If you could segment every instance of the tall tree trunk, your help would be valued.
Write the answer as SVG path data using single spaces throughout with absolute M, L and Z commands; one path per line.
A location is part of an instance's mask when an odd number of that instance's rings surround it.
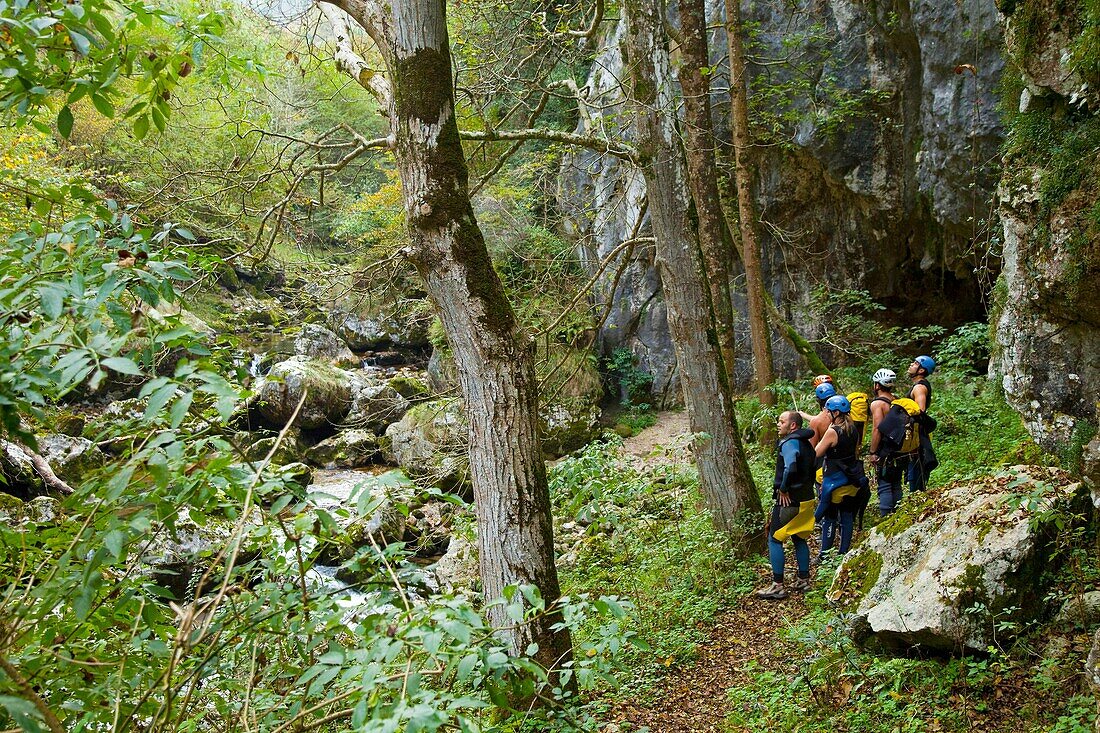
M 664 23 L 664 8 L 661 0 L 629 0 L 623 4 L 628 26 L 624 43 L 631 80 L 642 168 L 646 180 L 648 204 L 670 327 L 693 431 L 699 434 L 694 445 L 702 492 L 719 528 L 744 547 L 753 535 L 747 528 L 759 520 L 762 505 L 745 460 L 738 433 L 731 387 L 724 371 L 710 315 L 709 294 L 705 284 L 697 236 L 688 214 L 690 206 L 685 177 L 685 163 L 676 124 L 675 103 Z
M 727 380 L 732 386 L 735 364 L 734 315 L 730 290 L 730 270 L 731 252 L 724 236 L 723 215 L 719 190 L 715 151 L 716 140 L 711 119 L 708 75 L 704 72 L 709 65 L 706 31 L 705 6 L 703 0 L 679 0 L 682 63 L 678 74 L 683 94 L 687 177 L 697 220 L 699 243 L 706 267 L 705 271 L 720 351 Z
M 370 33 L 386 60 L 390 87 L 389 117 L 411 243 L 407 254 L 420 273 L 440 317 L 455 359 L 469 424 L 471 478 L 474 489 L 481 577 L 486 600 L 498 598 L 509 584 L 537 585 L 548 606 L 561 596 L 554 560 L 551 514 L 547 478 L 539 440 L 537 383 L 534 370 L 534 343 L 520 327 L 492 264 L 469 199 L 467 168 L 455 118 L 450 54 L 443 0 L 393 0 L 374 2 L 357 1 L 340 4 Z M 568 631 L 550 629 L 556 619 L 548 615 L 526 626 L 511 622 L 499 604 L 486 608 L 489 621 L 500 629 L 512 652 L 521 655 L 532 642 L 539 646 L 534 658 L 546 667 L 558 667 L 572 656 Z
M 735 182 L 739 211 L 739 230 L 741 235 L 754 366 L 755 383 L 761 404 L 772 405 L 776 404 L 776 396 L 766 388 L 774 381 L 774 368 L 765 300 L 765 285 L 762 272 L 760 248 L 756 233 L 756 215 L 752 195 L 752 171 L 747 106 L 747 79 L 742 38 L 743 32 L 739 0 L 725 0 L 730 77 L 731 123 L 735 157 Z

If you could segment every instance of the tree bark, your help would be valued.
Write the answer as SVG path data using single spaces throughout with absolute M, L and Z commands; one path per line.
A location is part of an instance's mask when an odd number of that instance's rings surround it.
M 662 281 L 670 328 L 676 350 L 686 405 L 696 437 L 694 446 L 702 492 L 718 528 L 732 538 L 736 546 L 748 547 L 761 513 L 761 504 L 740 444 L 730 384 L 725 374 L 710 315 L 709 294 L 705 284 L 697 234 L 688 216 L 690 206 L 685 177 L 685 164 L 676 123 L 675 99 L 665 31 L 663 5 L 659 0 L 628 0 L 623 7 L 628 24 L 623 46 L 631 73 L 632 96 L 657 258 Z
M 453 351 L 469 424 L 471 478 L 474 490 L 480 569 L 485 600 L 499 599 L 507 585 L 529 583 L 538 587 L 549 608 L 561 594 L 555 566 L 549 493 L 539 437 L 537 385 L 534 368 L 534 343 L 519 324 L 493 267 L 469 199 L 467 169 L 454 113 L 453 82 L 443 0 L 390 0 L 375 3 L 358 0 L 340 5 L 373 37 L 386 61 L 392 93 L 389 116 L 411 243 L 406 252 L 425 282 Z M 532 642 L 539 646 L 534 658 L 548 669 L 558 668 L 572 657 L 569 632 L 550 629 L 557 617 L 547 614 L 527 625 L 511 623 L 500 604 L 485 611 L 514 654 L 523 654 Z
M 703 0 L 678 0 L 679 12 L 682 62 L 679 72 L 684 108 L 686 170 L 697 222 L 699 244 L 706 267 L 705 272 L 720 352 L 727 381 L 732 385 L 735 365 L 734 314 L 730 289 L 730 271 L 731 253 L 725 237 L 715 153 L 715 137 L 712 125 L 708 75 L 704 71 L 709 65 L 706 31 L 705 6 Z
M 774 367 L 765 301 L 765 285 L 762 270 L 760 248 L 756 232 L 756 216 L 752 193 L 751 139 L 749 133 L 747 106 L 747 79 L 742 38 L 740 0 L 725 0 L 730 77 L 731 123 L 735 160 L 735 181 L 739 213 L 739 229 L 742 242 L 742 257 L 746 275 L 746 288 L 754 367 L 754 380 L 761 404 L 774 405 L 777 398 L 767 387 L 774 382 Z

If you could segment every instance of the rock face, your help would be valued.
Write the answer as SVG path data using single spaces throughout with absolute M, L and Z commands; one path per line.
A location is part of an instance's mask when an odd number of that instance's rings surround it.
M 1086 86 L 1073 48 L 1086 31 L 1079 13 L 1062 13 L 1046 0 L 1023 0 L 1005 4 L 1008 46 L 1021 70 L 1019 113 L 1012 117 L 1000 191 L 1000 216 L 1004 234 L 1002 279 L 995 293 L 997 347 L 990 365 L 991 374 L 1000 375 L 1008 401 L 1022 416 L 1035 441 L 1070 464 L 1080 464 L 1094 488 L 1094 502 L 1100 507 L 1100 410 L 1100 301 L 1095 292 L 1100 269 L 1100 224 L 1095 211 L 1100 192 L 1100 88 Z
M 880 523 L 860 546 L 838 567 L 828 598 L 853 614 L 852 633 L 857 642 L 887 648 L 916 646 L 941 651 L 982 650 L 1009 634 L 996 624 L 1019 623 L 1044 615 L 1042 576 L 1055 530 L 1055 518 L 1066 516 L 1080 496 L 1081 483 L 1072 483 L 1066 471 L 1018 465 L 1000 476 L 953 484 L 907 500 L 902 510 Z
M 1003 136 L 993 92 L 1002 69 L 1001 33 L 993 0 L 982 0 L 963 9 L 942 0 L 918 2 L 904 6 L 831 0 L 824 3 L 742 3 L 745 22 L 757 28 L 749 54 L 760 59 L 794 58 L 791 65 L 750 66 L 754 99 L 763 100 L 753 119 L 775 118 L 771 143 L 759 150 L 755 194 L 764 225 L 760 231 L 766 281 L 785 315 L 807 337 L 820 336 L 824 314 L 810 312 L 811 291 L 820 286 L 867 289 L 900 324 L 954 323 L 981 318 L 980 291 L 973 270 L 974 221 L 983 216 L 996 176 L 984 163 L 995 159 Z M 645 187 L 639 172 L 621 161 L 585 151 L 567 155 L 560 175 L 559 200 L 584 260 L 592 269 L 636 229 Z M 631 260 L 612 293 L 613 265 L 601 280 L 595 300 L 612 300 L 611 314 L 600 330 L 602 354 L 629 347 L 653 378 L 654 402 L 679 400 L 674 355 L 669 337 L 659 274 L 655 271 L 651 244 L 639 244 L 623 255 Z M 603 42 L 586 85 L 589 107 L 604 110 L 598 123 L 622 136 L 624 66 L 619 49 L 620 27 Z M 710 39 L 717 88 L 725 84 L 725 36 L 718 30 Z M 793 350 L 776 341 L 777 367 L 788 376 L 801 366 Z M 810 90 L 767 92 L 801 75 L 816 80 Z M 747 348 L 736 366 L 737 379 L 745 386 L 752 371 Z M 725 98 L 716 98 L 715 117 L 721 135 L 729 115 Z M 734 272 L 735 306 L 744 314 L 742 273 Z M 747 344 L 746 320 L 740 318 L 738 340 Z M 717 20 L 722 3 L 712 2 L 710 15 Z M 781 95 L 790 107 L 776 108 Z

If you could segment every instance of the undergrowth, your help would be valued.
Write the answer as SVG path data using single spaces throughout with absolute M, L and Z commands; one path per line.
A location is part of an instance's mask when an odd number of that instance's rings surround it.
M 711 620 L 752 588 L 757 577 L 752 562 L 738 562 L 711 524 L 709 513 L 702 508 L 695 471 L 685 467 L 656 467 L 642 471 L 619 458 L 617 443 L 595 444 L 554 466 L 550 479 L 556 517 L 573 526 L 573 533 L 559 530 L 559 539 L 577 544 L 576 555 L 568 566 L 561 569 L 563 593 L 567 595 L 613 588 L 617 594 L 632 601 L 636 609 L 630 628 L 649 648 L 628 651 L 627 663 L 632 669 L 631 680 L 620 694 L 636 699 L 652 694 L 665 669 L 691 662 L 697 645 L 706 639 Z

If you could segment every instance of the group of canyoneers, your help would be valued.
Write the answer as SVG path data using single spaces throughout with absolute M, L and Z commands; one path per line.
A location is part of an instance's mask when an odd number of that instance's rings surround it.
M 805 592 L 810 586 L 811 553 L 808 540 L 817 525 L 821 531 L 819 561 L 835 549 L 842 554 L 849 550 L 858 515 L 860 521 L 872 494 L 863 455 L 867 422 L 870 422 L 869 461 L 876 479 L 879 511 L 882 517 L 894 511 L 902 500 L 904 481 L 911 492 L 923 490 L 930 472 L 938 465 L 929 437 L 936 424 L 928 413 L 932 403 L 932 387 L 927 378 L 935 371 L 935 361 L 928 355 L 917 356 L 908 367 L 909 389 L 901 395 L 895 371 L 882 367 L 872 375 L 872 395 L 861 392 L 840 394 L 831 376 L 823 375 L 814 378 L 814 394 L 821 411 L 814 416 L 794 409 L 780 414 L 777 423 L 779 437 L 773 492 L 774 505 L 766 529 L 774 583 L 756 593 L 758 597 L 776 601 L 787 597 L 789 590 Z M 798 577 L 787 584 L 784 580 L 784 542 L 789 539 L 794 545 Z

